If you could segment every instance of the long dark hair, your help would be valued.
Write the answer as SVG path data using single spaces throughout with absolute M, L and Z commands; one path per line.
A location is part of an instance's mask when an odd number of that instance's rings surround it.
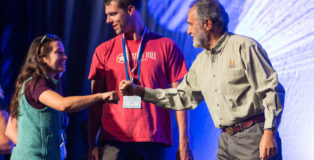
M 13 96 L 10 103 L 10 107 L 9 111 L 12 118 L 17 118 L 18 114 L 18 108 L 19 98 L 22 92 L 21 89 L 22 85 L 24 81 L 31 77 L 35 81 L 34 86 L 35 86 L 39 79 L 45 79 L 49 84 L 53 84 L 51 80 L 48 75 L 49 67 L 44 63 L 42 59 L 45 57 L 48 57 L 49 53 L 51 52 L 53 48 L 51 47 L 50 42 L 55 41 L 61 41 L 61 40 L 58 36 L 50 34 L 46 34 L 46 35 L 40 37 L 36 37 L 32 42 L 27 53 L 27 55 L 24 63 L 17 78 L 15 86 L 15 90 L 13 94 Z M 60 90 L 60 85 L 56 86 L 54 86 Z M 61 78 L 57 75 L 56 79 L 57 79 Z

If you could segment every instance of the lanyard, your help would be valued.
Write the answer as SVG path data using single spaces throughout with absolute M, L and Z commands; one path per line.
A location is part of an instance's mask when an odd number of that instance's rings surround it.
M 133 82 L 133 78 L 132 75 L 128 73 L 128 64 L 130 67 L 129 61 L 127 50 L 127 46 L 126 46 L 124 34 L 123 33 L 122 42 L 123 48 L 124 60 L 126 75 L 128 81 L 132 80 Z M 138 81 L 139 83 L 140 76 L 141 60 L 143 52 L 142 49 L 143 49 L 142 45 L 144 40 L 144 37 L 146 32 L 146 28 L 145 27 L 141 38 L 141 42 L 139 46 L 138 53 L 137 61 L 138 65 Z M 136 64 L 135 64 L 133 69 L 131 70 L 131 67 L 129 71 L 133 71 L 136 67 Z M 132 54 L 131 57 L 132 59 Z

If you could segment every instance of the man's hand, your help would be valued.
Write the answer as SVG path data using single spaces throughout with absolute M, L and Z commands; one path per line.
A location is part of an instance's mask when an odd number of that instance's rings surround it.
M 102 100 L 106 102 L 108 102 L 117 103 L 117 102 L 119 99 L 118 93 L 116 91 L 112 91 L 110 92 L 106 92 L 102 93 Z
M 145 91 L 144 87 L 138 86 L 133 83 L 130 81 L 122 80 L 119 85 L 119 89 L 122 95 L 128 95 L 132 96 L 135 95 L 139 96 L 143 98 L 144 96 Z
M 176 156 L 176 160 L 194 160 L 193 154 L 188 143 L 180 143 L 179 146 Z
M 91 151 L 89 151 L 89 156 L 88 160 L 99 160 L 99 153 L 98 148 L 96 145 L 94 148 L 93 147 Z
M 260 156 L 261 160 L 266 160 L 270 158 L 276 154 L 277 152 L 277 148 L 273 133 L 271 132 L 273 131 L 265 129 L 264 132 L 260 142 L 259 149 L 260 147 Z
M 134 95 L 135 93 L 135 89 L 138 87 L 130 81 L 122 80 L 119 85 L 119 89 L 122 95 Z

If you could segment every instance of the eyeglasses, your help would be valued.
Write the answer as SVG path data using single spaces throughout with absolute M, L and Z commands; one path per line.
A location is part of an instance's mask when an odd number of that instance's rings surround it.
M 47 38 L 53 39 L 57 39 L 57 36 L 53 34 L 45 34 L 41 39 L 40 44 L 38 50 L 38 55 L 40 55 L 40 51 L 42 46 L 46 41 L 44 41 L 48 39 Z

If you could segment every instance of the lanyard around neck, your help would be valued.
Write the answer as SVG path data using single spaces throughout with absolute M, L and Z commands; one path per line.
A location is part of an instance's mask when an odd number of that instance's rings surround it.
M 127 52 L 127 47 L 125 41 L 125 37 L 123 33 L 122 42 L 123 48 L 124 60 L 126 75 L 128 81 L 132 80 L 133 82 L 133 78 L 131 74 L 129 74 L 128 70 L 128 66 L 130 66 L 130 64 Z M 138 52 L 137 56 L 138 55 L 137 59 L 138 67 L 138 81 L 139 83 L 140 76 L 141 60 L 143 52 L 142 49 L 143 49 L 142 45 L 143 46 L 145 34 L 146 33 L 146 29 L 145 27 L 141 38 L 141 42 L 139 46 Z M 136 65 L 137 64 L 135 64 L 133 69 L 130 68 L 130 71 L 133 71 L 135 69 Z M 132 58 L 132 54 L 131 57 L 129 58 Z

